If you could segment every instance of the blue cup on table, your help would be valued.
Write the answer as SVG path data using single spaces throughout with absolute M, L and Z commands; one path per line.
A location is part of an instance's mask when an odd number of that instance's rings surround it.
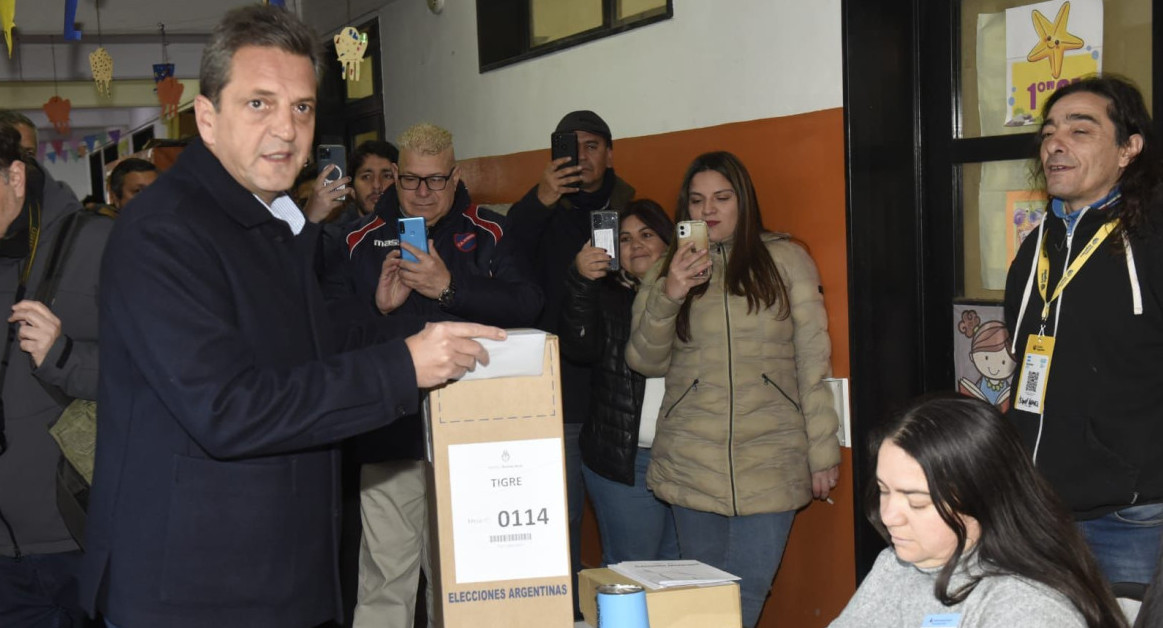
M 604 584 L 597 588 L 597 628 L 649 628 L 649 624 L 645 591 L 641 586 L 628 584 Z

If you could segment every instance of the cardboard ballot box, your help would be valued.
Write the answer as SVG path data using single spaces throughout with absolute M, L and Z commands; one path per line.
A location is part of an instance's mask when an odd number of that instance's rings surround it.
M 645 589 L 650 628 L 738 628 L 742 625 L 739 586 L 734 582 L 708 586 L 689 586 L 658 589 Z M 586 624 L 597 627 L 597 609 L 596 598 L 598 586 L 605 584 L 641 584 L 632 579 L 607 568 L 582 570 L 579 574 L 579 602 Z
M 511 330 L 505 343 L 489 343 L 490 367 L 430 393 L 426 404 L 434 473 L 439 553 L 437 591 L 446 628 L 563 628 L 573 626 L 572 602 L 562 436 L 562 411 L 557 337 L 532 330 Z

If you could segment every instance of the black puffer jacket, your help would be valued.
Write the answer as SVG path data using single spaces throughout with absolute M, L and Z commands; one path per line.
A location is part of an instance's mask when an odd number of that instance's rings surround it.
M 634 482 L 639 427 L 646 378 L 628 368 L 624 358 L 626 345 L 630 332 L 632 306 L 636 292 L 620 284 L 613 278 L 595 281 L 583 278 L 572 264 L 566 275 L 564 301 L 560 319 L 559 334 L 563 355 L 573 361 L 591 366 L 592 395 L 588 414 L 579 437 L 583 461 L 591 470 L 608 479 L 630 485 Z
M 601 188 L 595 192 L 579 192 L 565 195 L 550 207 L 543 206 L 537 196 L 538 188 L 535 184 L 522 199 L 513 204 L 507 215 L 507 230 L 503 247 L 513 247 L 530 262 L 534 277 L 544 296 L 544 306 L 536 323 L 537 328 L 557 334 L 565 298 L 564 291 L 565 276 L 576 254 L 591 237 L 590 211 L 606 209 L 620 212 L 635 195 L 634 188 L 618 177 L 612 168 L 607 170 Z M 561 364 L 562 400 L 565 423 L 581 423 L 590 415 L 589 399 L 591 388 L 588 368 L 566 356 Z

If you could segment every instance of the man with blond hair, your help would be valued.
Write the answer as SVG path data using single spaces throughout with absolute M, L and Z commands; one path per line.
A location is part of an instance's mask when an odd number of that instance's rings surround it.
M 329 284 L 329 298 L 354 297 L 374 316 L 413 316 L 426 321 L 461 320 L 505 327 L 529 326 L 535 320 L 542 303 L 541 294 L 517 256 L 497 255 L 504 232 L 505 217 L 474 205 L 460 177 L 450 132 L 440 127 L 423 122 L 406 129 L 398 140 L 399 162 L 392 165 L 395 192 L 382 195 L 373 212 L 347 235 L 343 273 L 348 285 Z M 354 449 L 361 466 L 361 510 L 363 523 L 355 627 L 412 628 L 420 566 L 431 580 L 428 532 L 426 464 L 421 419 L 418 413 L 356 440 Z M 399 240 L 399 218 L 422 217 L 427 228 L 427 252 Z M 417 261 L 403 261 L 400 248 L 414 255 Z M 429 588 L 429 621 L 432 626 L 432 596 Z

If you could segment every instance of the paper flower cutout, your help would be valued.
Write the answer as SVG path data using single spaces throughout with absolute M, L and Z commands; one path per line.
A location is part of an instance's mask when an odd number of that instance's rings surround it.
M 95 81 L 98 92 L 103 93 L 108 97 L 111 93 L 110 87 L 113 73 L 113 59 L 104 47 L 99 47 L 89 54 L 89 58 L 92 74 Z
M 1070 2 L 1066 1 L 1060 8 L 1053 23 L 1037 10 L 1032 10 L 1032 16 L 1034 27 L 1040 37 L 1040 41 L 1028 54 L 1027 60 L 1032 63 L 1048 58 L 1051 66 L 1051 75 L 1057 80 L 1061 74 L 1065 51 L 1082 48 L 1084 44 L 1083 40 L 1067 32 L 1067 23 L 1069 16 Z
M 368 45 L 367 34 L 361 34 L 356 28 L 348 26 L 341 30 L 333 39 L 338 59 L 344 67 L 344 75 L 347 80 L 359 81 L 361 64 Z
M 162 105 L 162 114 L 167 120 L 178 114 L 178 108 L 185 86 L 172 76 L 169 76 L 157 83 L 157 91 L 159 103 Z
M 69 118 L 71 107 L 71 102 L 67 99 L 63 99 L 58 96 L 53 95 L 42 107 L 53 126 L 56 131 L 63 135 L 67 135 L 70 130 L 70 125 Z

